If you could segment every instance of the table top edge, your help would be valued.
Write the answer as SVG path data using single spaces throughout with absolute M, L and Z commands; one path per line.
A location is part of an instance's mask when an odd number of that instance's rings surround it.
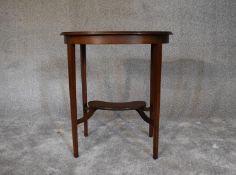
M 69 32 L 62 32 L 61 35 L 68 36 L 90 36 L 103 35 L 101 36 L 108 35 L 173 35 L 173 33 L 169 31 L 71 31 Z

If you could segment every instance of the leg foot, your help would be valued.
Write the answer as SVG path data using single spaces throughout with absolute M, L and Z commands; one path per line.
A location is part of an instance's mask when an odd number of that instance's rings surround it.
M 158 159 L 158 155 L 157 154 L 153 154 L 153 159 L 156 159 L 154 160 Z
M 78 152 L 76 155 L 74 152 L 74 158 L 78 158 L 79 157 Z

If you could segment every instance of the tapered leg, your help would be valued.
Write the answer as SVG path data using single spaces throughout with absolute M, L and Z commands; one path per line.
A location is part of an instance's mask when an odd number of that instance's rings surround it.
M 153 94 L 152 96 L 153 92 L 152 93 L 153 89 L 152 87 L 151 89 L 153 82 L 152 84 L 153 80 L 153 71 L 151 70 L 155 69 L 152 67 L 154 66 L 152 56 L 153 58 L 153 45 L 151 45 L 151 56 L 150 71 L 150 118 L 152 122 L 153 120 L 152 108 L 153 102 Z M 149 126 L 149 137 L 152 137 L 153 135 L 153 123 L 150 123 Z
M 72 131 L 73 147 L 74 153 L 74 157 L 78 157 L 79 156 L 78 149 L 78 142 L 77 123 L 77 110 L 76 91 L 76 74 L 75 55 L 75 45 L 73 44 L 67 44 L 68 62 L 68 66 L 69 84 L 70 99 L 71 115 Z
M 81 72 L 82 88 L 82 92 L 83 108 L 83 116 L 84 116 L 86 120 L 84 122 L 84 136 L 88 137 L 88 122 L 86 114 L 87 116 L 87 90 L 86 73 L 86 45 L 82 44 L 80 46 L 80 52 L 81 68 Z
M 160 111 L 160 100 L 161 80 L 161 73 L 162 53 L 162 45 L 160 44 L 155 44 L 151 45 L 152 50 L 151 63 L 151 81 L 152 81 L 150 90 L 151 92 L 151 105 L 150 103 L 151 109 L 151 117 L 153 120 L 153 158 L 156 159 L 158 158 L 158 154 L 159 136 L 159 131 Z

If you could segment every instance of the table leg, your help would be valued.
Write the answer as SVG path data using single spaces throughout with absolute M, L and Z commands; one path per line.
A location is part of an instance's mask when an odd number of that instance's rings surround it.
M 152 108 L 153 102 L 153 91 L 152 93 L 153 89 L 152 87 L 153 83 L 152 83 L 153 81 L 153 75 L 152 75 L 154 71 L 151 71 L 155 68 L 153 68 L 154 64 L 153 63 L 153 58 L 152 60 L 153 56 L 153 45 L 151 45 L 151 56 L 150 71 L 150 109 L 149 114 L 150 112 L 150 118 L 152 122 L 153 120 Z M 152 137 L 153 135 L 153 123 L 150 122 L 149 125 L 149 137 Z
M 88 128 L 87 111 L 87 107 L 88 109 L 87 102 L 87 90 L 86 73 L 86 46 L 85 44 L 81 44 L 80 47 L 80 52 L 81 68 L 81 72 L 82 88 L 82 92 L 83 108 L 83 116 L 86 120 L 84 122 L 84 136 L 87 137 L 88 135 Z
M 78 157 L 79 156 L 78 149 L 78 142 L 77 123 L 77 110 L 76 91 L 76 73 L 75 54 L 75 45 L 73 44 L 67 44 L 68 63 L 68 67 L 69 83 L 70 101 L 71 114 L 72 132 L 73 147 L 74 153 L 74 157 Z
M 151 85 L 150 89 L 151 95 L 150 97 L 151 101 L 150 107 L 151 105 L 151 117 L 153 120 L 153 158 L 156 159 L 158 158 L 158 154 L 159 136 L 159 131 L 160 111 L 160 100 L 161 80 L 161 73 L 162 53 L 162 45 L 160 44 L 152 44 L 151 47 Z

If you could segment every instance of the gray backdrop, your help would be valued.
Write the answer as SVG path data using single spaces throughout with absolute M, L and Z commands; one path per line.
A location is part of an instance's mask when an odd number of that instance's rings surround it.
M 215 174 L 233 175 L 236 171 L 236 60 L 236 0 L 230 0 L 53 0 L 0 0 L 0 174 L 79 174 L 83 175 L 98 174 L 163 174 L 167 175 L 180 174 L 192 175 Z M 67 71 L 66 46 L 60 33 L 75 30 L 166 30 L 171 31 L 175 34 L 170 37 L 170 43 L 164 46 L 164 52 L 162 78 L 161 116 L 160 135 L 160 151 L 159 160 L 152 160 L 152 140 L 148 136 L 148 126 L 134 111 L 122 112 L 98 111 L 89 122 L 89 138 L 84 138 L 82 124 L 79 128 L 79 144 L 80 156 L 77 160 L 72 157 L 71 131 L 69 109 L 69 99 Z M 150 46 L 142 45 L 114 45 L 94 46 L 87 47 L 88 55 L 88 96 L 89 100 L 97 99 L 111 101 L 149 100 L 149 82 Z M 77 61 L 78 117 L 81 117 L 81 91 L 79 58 Z M 79 56 L 79 46 L 76 51 Z

